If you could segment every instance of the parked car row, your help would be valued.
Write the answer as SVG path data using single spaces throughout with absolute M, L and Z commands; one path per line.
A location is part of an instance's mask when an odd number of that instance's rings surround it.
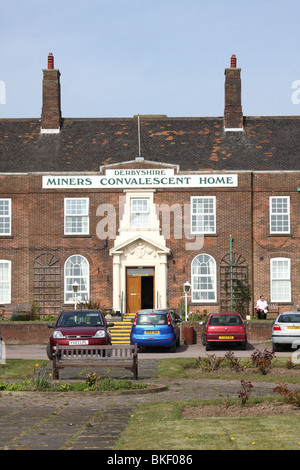
M 102 310 L 66 310 L 61 313 L 55 324 L 47 325 L 53 328 L 47 347 L 47 355 L 51 360 L 57 344 L 78 346 L 91 345 L 111 345 L 111 337 L 109 328 L 113 327 L 115 323 L 107 323 Z M 167 347 L 171 352 L 175 352 L 180 343 L 180 330 L 179 326 L 181 319 L 175 316 L 170 309 L 150 309 L 138 311 L 135 316 L 130 335 L 130 343 L 139 347 Z M 245 350 L 247 346 L 247 335 L 246 328 L 247 322 L 244 322 L 240 314 L 233 312 L 218 312 L 210 314 L 206 322 L 199 322 L 203 325 L 202 344 L 209 350 L 218 345 L 238 345 Z M 285 312 L 280 314 L 274 323 L 272 330 L 272 340 L 273 350 L 277 352 L 282 345 L 288 345 L 295 349 L 300 346 L 300 312 Z

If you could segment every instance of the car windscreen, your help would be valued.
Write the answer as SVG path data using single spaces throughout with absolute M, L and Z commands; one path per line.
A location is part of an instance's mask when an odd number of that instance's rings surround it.
M 229 326 L 242 325 L 242 319 L 237 315 L 212 315 L 209 322 L 209 325 L 214 326 Z
M 278 322 L 285 323 L 300 323 L 300 312 L 299 314 L 295 313 L 290 313 L 292 314 L 284 314 L 279 316 L 278 321 Z
M 159 314 L 139 314 L 137 317 L 137 325 L 141 325 L 145 326 L 150 325 L 148 326 L 155 325 L 168 325 L 167 315 L 165 314 L 161 314 L 157 313 Z
M 90 327 L 97 326 L 104 326 L 103 321 L 102 315 L 97 312 L 93 312 L 76 311 L 72 312 L 67 312 L 62 314 L 58 320 L 57 327 L 72 327 L 81 326 L 79 327 L 86 326 Z

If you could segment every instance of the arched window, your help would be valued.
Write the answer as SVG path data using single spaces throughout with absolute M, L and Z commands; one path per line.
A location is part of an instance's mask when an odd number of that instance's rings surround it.
M 78 290 L 76 295 L 78 302 L 83 302 L 89 299 L 89 264 L 86 258 L 80 255 L 73 255 L 69 258 L 68 258 L 65 264 L 65 278 L 64 286 L 65 292 L 64 299 L 65 303 L 74 303 L 74 295 L 72 286 L 76 281 L 78 285 Z
M 192 302 L 198 302 L 207 303 L 216 301 L 216 264 L 214 258 L 207 254 L 198 254 L 192 262 Z

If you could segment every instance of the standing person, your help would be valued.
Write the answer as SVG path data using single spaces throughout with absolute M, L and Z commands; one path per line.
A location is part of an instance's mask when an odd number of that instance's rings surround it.
M 257 302 L 256 307 L 258 318 L 259 319 L 266 319 L 268 311 L 268 304 L 263 295 L 261 295 Z

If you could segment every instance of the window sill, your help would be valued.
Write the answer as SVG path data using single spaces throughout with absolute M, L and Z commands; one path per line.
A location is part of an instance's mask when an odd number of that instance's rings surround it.
M 12 235 L 0 235 L 0 239 L 12 239 L 15 237 Z
M 293 237 L 293 234 L 291 233 L 270 233 L 269 232 L 268 237 Z
M 92 238 L 92 235 L 88 234 L 65 234 L 64 233 L 63 238 Z
M 220 236 L 216 233 L 208 233 L 204 232 L 206 233 L 190 233 L 189 236 L 190 238 L 201 237 L 216 237 Z
M 199 302 L 192 302 L 191 301 L 190 306 L 195 306 L 193 307 L 200 306 L 218 306 L 219 304 L 219 302 L 215 301 L 211 302 L 205 301 L 201 302 L 197 301 Z

